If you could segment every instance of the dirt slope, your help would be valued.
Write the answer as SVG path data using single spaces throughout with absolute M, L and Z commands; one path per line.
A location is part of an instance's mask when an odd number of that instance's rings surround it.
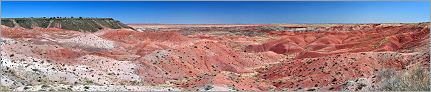
M 144 28 L 142 32 L 126 29 L 109 28 L 91 32 L 68 30 L 64 26 L 52 28 L 37 27 L 26 28 L 11 26 L 7 23 L 2 28 L 1 35 L 2 39 L 1 54 L 2 67 L 1 90 L 74 90 L 78 91 L 89 90 L 108 90 L 112 91 L 127 90 L 141 91 L 200 90 L 252 90 L 256 91 L 285 90 L 389 90 L 391 83 L 398 83 L 405 88 L 415 88 L 408 85 L 404 87 L 402 83 L 414 82 L 423 85 L 429 85 L 429 72 L 422 70 L 429 70 L 429 26 L 425 24 L 401 24 L 315 25 L 238 25 L 231 26 L 225 25 L 205 25 L 188 27 L 184 25 L 157 25 L 160 29 L 145 29 L 155 25 L 132 25 Z M 430 90 L 419 86 L 414 86 L 419 90 Z M 395 76 L 400 79 L 391 79 L 387 76 Z M 392 80 L 397 80 L 403 82 L 386 82 Z M 417 80 L 403 80 L 405 79 L 419 79 Z M 61 26 L 56 24 L 49 26 Z
M 1 21 L 2 25 L 10 27 L 20 27 L 28 29 L 41 28 L 58 28 L 62 29 L 79 31 L 84 32 L 95 32 L 104 29 L 119 29 L 123 28 L 127 29 L 131 29 L 132 28 L 118 21 L 111 18 L 2 18 Z

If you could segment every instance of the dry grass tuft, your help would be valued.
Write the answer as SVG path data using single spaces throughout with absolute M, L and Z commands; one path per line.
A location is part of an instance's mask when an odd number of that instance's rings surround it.
M 377 88 L 377 90 L 392 91 L 429 91 L 430 89 L 430 71 L 425 67 L 429 67 L 418 63 L 411 66 L 408 70 L 396 71 L 393 69 L 385 69 L 378 74 L 377 77 L 381 80 L 377 83 L 381 86 Z

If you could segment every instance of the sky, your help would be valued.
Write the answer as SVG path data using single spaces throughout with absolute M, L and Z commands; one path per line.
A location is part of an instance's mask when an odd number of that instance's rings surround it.
M 333 1 L 329 2 L 317 1 L 300 1 L 292 2 L 294 1 L 250 2 L 228 2 L 224 1 L 212 2 L 161 2 L 129 1 L 125 2 L 115 1 L 92 1 L 88 2 L 78 1 L 27 1 L 4 1 L 0 3 L 2 18 L 40 17 L 94 17 L 113 18 L 128 24 L 143 24 L 148 23 L 155 24 L 276 24 L 328 23 L 407 23 L 426 22 L 430 21 L 430 1 L 418 2 L 404 2 L 388 1 L 384 2 L 368 1 L 359 1 L 349 2 Z

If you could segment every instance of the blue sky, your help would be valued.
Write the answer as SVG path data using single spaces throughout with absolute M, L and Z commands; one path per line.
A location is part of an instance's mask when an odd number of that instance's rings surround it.
M 3 1 L 1 6 L 2 18 L 19 17 L 54 17 L 58 16 L 63 17 L 110 17 L 121 21 L 125 23 L 149 23 L 172 24 L 267 24 L 290 23 L 402 23 L 423 22 L 430 21 L 430 2 L 396 2 L 392 1 L 384 2 L 367 1 L 343 2 L 324 2 L 320 1 L 298 2 L 214 2 L 148 2 L 138 1 L 120 2 L 116 1 L 88 2 L 68 2 L 64 1 L 58 2 L 35 2 L 23 1 L 17 2 L 7 1 Z

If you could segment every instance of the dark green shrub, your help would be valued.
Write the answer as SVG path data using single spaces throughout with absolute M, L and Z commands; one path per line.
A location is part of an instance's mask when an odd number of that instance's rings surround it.
M 285 30 L 285 28 L 280 26 L 262 26 L 264 27 L 260 27 L 256 30 L 267 31 L 281 31 Z
M 13 22 L 11 20 L 7 19 L 2 19 L 1 21 L 1 25 L 4 25 L 10 27 L 14 27 L 15 26 Z
M 25 28 L 32 29 L 32 24 L 31 19 L 27 19 L 21 18 L 23 19 L 15 19 L 16 23 L 22 27 Z
M 74 18 L 52 17 L 48 19 L 44 17 L 45 18 L 16 18 L 2 19 L 2 25 L 7 25 L 5 26 L 13 27 L 15 26 L 12 20 L 15 20 L 19 26 L 30 29 L 36 26 L 38 27 L 45 28 L 49 28 L 60 27 L 63 29 L 69 30 L 73 30 L 85 32 L 95 32 L 102 29 L 103 27 L 112 28 L 110 29 L 130 28 L 132 28 L 118 21 L 114 20 L 111 18 L 82 18 L 84 17 Z

